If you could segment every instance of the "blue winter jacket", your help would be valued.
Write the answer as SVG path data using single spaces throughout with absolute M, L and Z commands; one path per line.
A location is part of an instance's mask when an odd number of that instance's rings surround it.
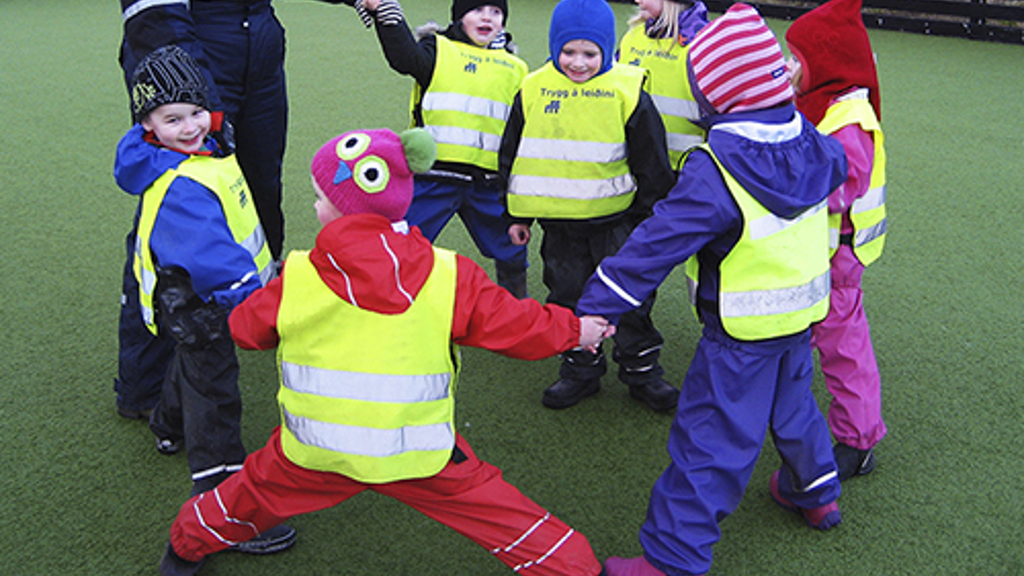
M 710 303 L 718 303 L 719 264 L 738 241 L 743 225 L 741 213 L 711 157 L 697 148 L 685 160 L 677 182 L 666 198 L 655 204 L 653 215 L 637 227 L 617 254 L 604 259 L 587 283 L 577 306 L 578 314 L 601 314 L 613 321 L 634 307 L 631 302 L 643 302 L 665 279 L 674 268 L 696 253 L 701 265 L 698 297 Z M 708 144 L 732 176 L 767 209 L 779 216 L 791 218 L 824 200 L 846 178 L 847 164 L 842 146 L 832 138 L 822 135 L 791 104 L 766 110 L 714 116 L 707 119 Z M 701 310 L 705 321 L 717 322 L 712 313 Z
M 231 309 L 261 285 L 256 265 L 248 251 L 235 241 L 218 198 L 211 190 L 189 178 L 179 177 L 172 182 L 155 220 L 151 240 L 151 249 L 159 266 L 163 268 L 178 267 L 190 274 L 193 290 L 204 301 L 215 300 L 222 308 Z M 141 207 L 142 193 L 168 170 L 176 167 L 190 156 L 149 142 L 144 137 L 144 129 L 136 123 L 118 143 L 113 174 L 118 185 L 128 194 L 139 197 Z M 215 139 L 207 137 L 207 146 L 219 154 Z

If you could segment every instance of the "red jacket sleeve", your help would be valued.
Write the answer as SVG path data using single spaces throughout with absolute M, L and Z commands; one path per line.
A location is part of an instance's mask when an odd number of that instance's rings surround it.
M 453 341 L 459 345 L 483 348 L 509 357 L 526 360 L 535 360 L 548 357 L 579 346 L 580 322 L 571 310 L 554 304 L 542 305 L 534 299 L 520 300 L 492 282 L 484 271 L 473 261 L 463 256 L 457 256 L 457 282 L 452 333 Z
M 233 339 L 238 346 L 244 349 L 255 350 L 264 350 L 276 348 L 279 342 L 279 337 L 276 326 L 277 317 L 282 297 L 282 280 L 280 276 L 271 281 L 264 287 L 256 290 L 233 310 L 229 318 L 229 325 Z

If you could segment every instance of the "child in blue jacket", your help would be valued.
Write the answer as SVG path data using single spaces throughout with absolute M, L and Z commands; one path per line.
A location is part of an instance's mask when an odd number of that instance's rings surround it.
M 170 45 L 155 50 L 140 61 L 131 80 L 132 107 L 136 122 L 118 144 L 113 175 L 121 188 L 140 199 L 134 232 L 135 242 L 132 267 L 139 291 L 134 296 L 142 319 L 151 334 L 170 335 L 176 344 L 157 404 L 150 417 L 150 427 L 156 435 L 158 451 L 169 455 L 187 449 L 193 495 L 208 490 L 241 468 L 246 452 L 241 439 L 241 397 L 238 386 L 238 362 L 227 324 L 228 312 L 274 275 L 275 267 L 248 188 L 228 141 L 220 131 L 222 118 L 208 111 L 207 83 L 195 61 L 181 47 Z M 296 533 L 286 526 L 237 549 L 265 554 L 290 546 Z

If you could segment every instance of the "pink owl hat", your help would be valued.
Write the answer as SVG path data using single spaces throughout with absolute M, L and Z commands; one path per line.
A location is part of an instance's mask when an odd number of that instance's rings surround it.
M 411 129 L 399 134 L 387 129 L 351 131 L 331 139 L 316 152 L 311 163 L 311 171 L 314 182 L 333 205 L 344 215 L 371 213 L 381 215 L 393 222 L 402 221 L 411 203 L 413 192 L 413 174 L 427 172 L 436 158 L 436 148 L 433 138 L 424 129 Z

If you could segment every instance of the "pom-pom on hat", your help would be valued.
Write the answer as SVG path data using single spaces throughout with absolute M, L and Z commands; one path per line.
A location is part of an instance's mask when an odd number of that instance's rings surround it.
M 311 163 L 311 171 L 314 182 L 333 205 L 344 215 L 369 213 L 382 215 L 392 222 L 403 220 L 411 202 L 413 193 L 413 174 L 428 171 L 436 157 L 436 146 L 430 134 L 422 129 L 411 129 L 399 135 L 388 129 L 351 131 L 331 139 L 316 152 Z
M 558 62 L 562 47 L 568 42 L 575 40 L 588 40 L 595 43 L 602 50 L 602 66 L 599 74 L 606 72 L 612 67 L 617 38 L 614 12 L 605 0 L 561 0 L 556 6 L 552 14 L 549 31 L 549 48 L 551 60 L 556 69 L 564 73 Z
M 132 110 L 135 122 L 139 122 L 159 106 L 174 103 L 190 103 L 209 110 L 208 87 L 204 75 L 193 58 L 183 49 L 175 45 L 168 45 L 157 49 L 145 56 L 138 64 L 133 72 L 131 83 Z
M 797 95 L 797 108 L 814 124 L 820 123 L 832 99 L 855 87 L 868 88 L 870 101 L 877 117 L 881 118 L 877 71 L 873 53 L 861 12 L 862 0 L 831 0 L 796 19 L 786 33 L 786 40 L 791 50 L 799 54 L 805 75 L 809 84 L 804 92 Z
M 489 5 L 497 7 L 502 11 L 504 18 L 504 22 L 508 22 L 508 11 L 507 0 L 453 0 L 451 8 L 451 18 L 453 22 L 460 20 L 466 13 L 483 6 Z
M 745 3 L 737 3 L 700 31 L 690 45 L 688 56 L 688 68 L 694 93 L 698 102 L 720 114 L 765 109 L 791 101 L 794 96 L 782 51 L 773 34 L 755 9 Z

